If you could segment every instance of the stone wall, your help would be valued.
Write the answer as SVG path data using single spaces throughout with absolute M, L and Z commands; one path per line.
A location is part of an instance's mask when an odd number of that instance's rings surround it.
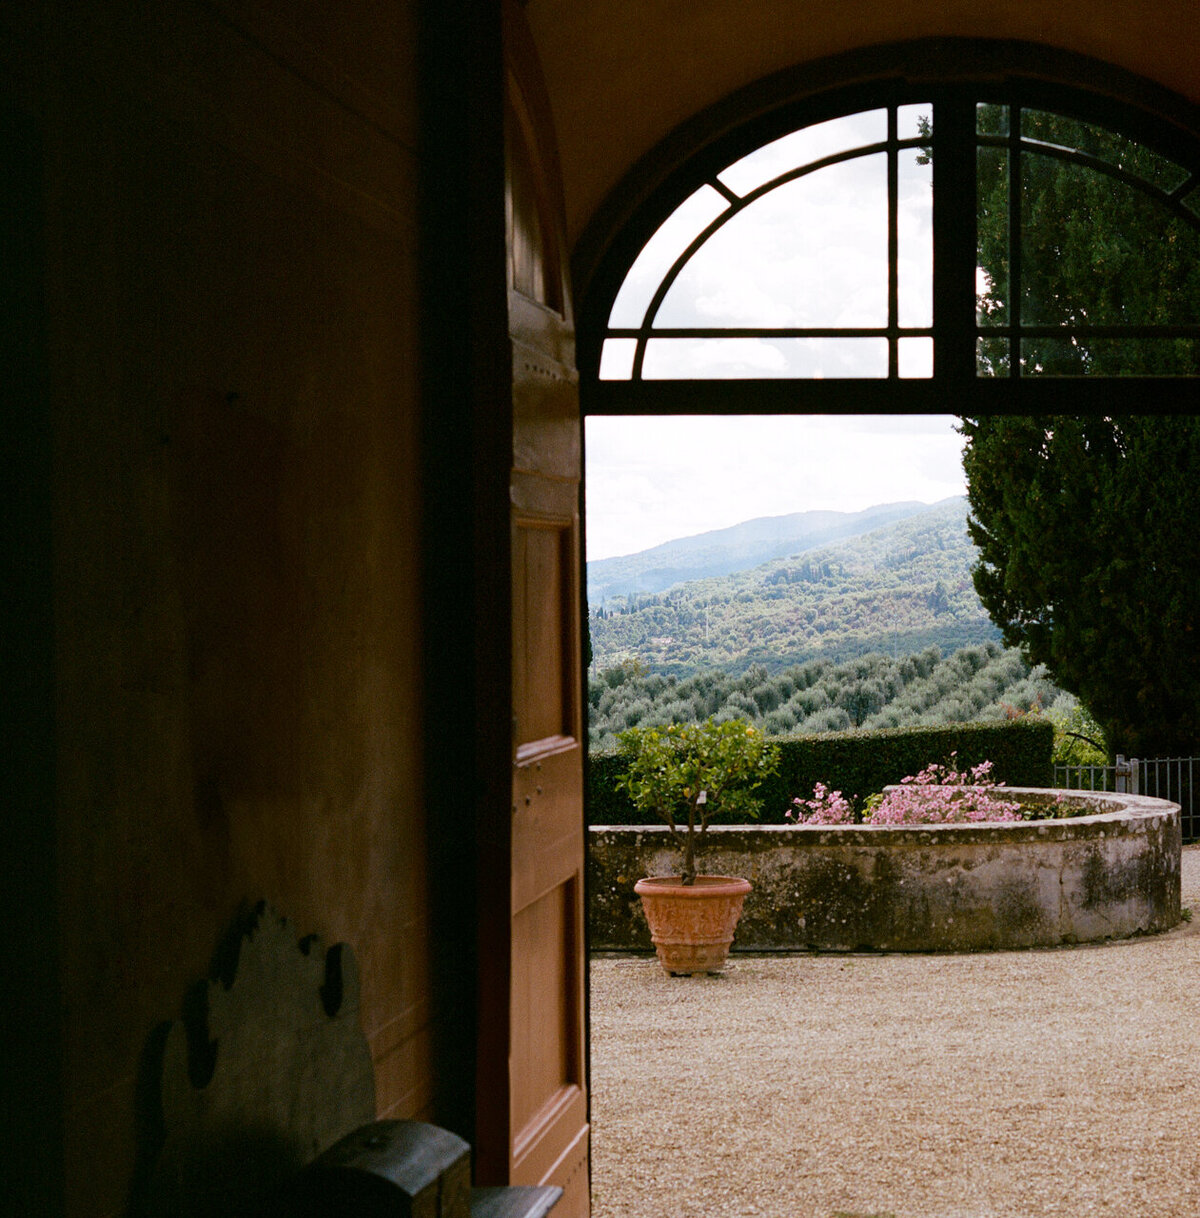
M 1147 797 L 1091 794 L 1063 796 L 1090 812 L 1072 819 L 983 825 L 859 826 L 712 826 L 701 852 L 701 871 L 743 876 L 753 883 L 733 950 L 921 951 L 1006 949 L 1088 942 L 1167 930 L 1180 920 L 1180 834 L 1178 805 Z M 649 933 L 632 885 L 642 876 L 669 874 L 678 869 L 678 856 L 665 827 L 591 827 L 589 857 L 589 910 L 593 950 L 650 950 Z M 1027 804 L 1048 799 L 1045 792 L 1017 789 L 1007 792 Z

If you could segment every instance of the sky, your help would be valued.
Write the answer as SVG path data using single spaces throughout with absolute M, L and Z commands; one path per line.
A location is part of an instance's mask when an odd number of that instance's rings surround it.
M 952 416 L 590 417 L 586 421 L 587 559 L 631 554 L 658 544 L 762 517 L 819 509 L 851 512 L 898 500 L 930 503 L 966 492 L 961 463 L 962 442 Z M 753 191 L 780 175 L 841 150 L 870 146 L 887 137 L 887 112 L 879 109 L 814 125 L 767 144 L 717 174 L 724 189 L 751 200 L 690 257 L 654 314 L 653 325 L 692 328 L 881 327 L 888 320 L 887 157 L 875 152 L 814 171 L 753 199 Z M 642 371 L 647 381 L 662 377 L 799 377 L 887 375 L 887 343 L 879 338 L 652 338 Z M 898 324 L 919 329 L 932 323 L 932 172 L 916 147 L 898 154 Z M 610 322 L 615 328 L 641 326 L 662 276 L 705 226 L 728 209 L 730 195 L 703 185 L 668 217 L 635 260 L 613 304 Z M 898 345 L 900 376 L 925 377 L 932 373 L 932 341 L 926 337 L 906 337 Z M 631 376 L 633 339 L 608 338 L 600 365 L 601 380 Z M 932 116 L 929 106 L 904 106 L 897 112 L 900 138 L 918 137 L 918 119 Z
M 751 519 L 817 509 L 853 512 L 878 504 L 912 500 L 929 503 L 966 492 L 961 460 L 963 437 L 956 432 L 954 416 L 863 416 L 619 417 L 591 416 L 586 419 L 586 540 L 588 560 L 635 553 L 661 543 L 733 525 Z

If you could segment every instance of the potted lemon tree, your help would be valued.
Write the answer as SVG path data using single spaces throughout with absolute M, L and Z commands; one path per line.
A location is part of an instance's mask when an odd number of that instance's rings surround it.
M 725 961 L 751 883 L 743 877 L 697 874 L 696 854 L 710 822 L 718 812 L 758 815 L 753 793 L 778 765 L 778 751 L 755 727 L 739 719 L 716 723 L 712 718 L 705 723 L 629 729 L 618 738 L 629 763 L 619 783 L 639 812 L 664 822 L 683 853 L 678 875 L 643 878 L 636 885 L 660 962 L 667 973 L 684 974 L 717 971 Z

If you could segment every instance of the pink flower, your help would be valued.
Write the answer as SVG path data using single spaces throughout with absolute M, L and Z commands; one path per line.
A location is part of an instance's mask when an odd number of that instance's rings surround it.
M 866 818 L 872 824 L 971 823 L 1016 821 L 1022 819 L 1019 802 L 999 798 L 995 792 L 1004 786 L 988 778 L 994 764 L 987 760 L 966 771 L 958 770 L 956 753 L 952 753 L 949 766 L 930 764 L 917 775 L 904 778 L 900 786 L 886 793 Z
M 958 770 L 957 753 L 952 753 L 948 765 L 931 763 L 915 775 L 907 776 L 892 790 L 870 800 L 862 819 L 864 823 L 887 825 L 916 824 L 1009 822 L 1022 820 L 1020 803 L 1004 799 L 997 794 L 1004 786 L 989 778 L 994 764 L 987 760 L 967 770 Z M 840 791 L 830 790 L 824 783 L 816 783 L 812 799 L 795 798 L 786 813 L 787 818 L 803 825 L 855 824 L 854 806 Z
M 790 808 L 786 814 L 790 820 L 794 815 L 798 823 L 811 825 L 846 824 L 854 824 L 854 812 L 852 804 L 843 795 L 840 791 L 832 791 L 822 783 L 817 783 L 814 789 L 814 797 L 808 801 L 797 797 L 792 801 L 795 813 Z

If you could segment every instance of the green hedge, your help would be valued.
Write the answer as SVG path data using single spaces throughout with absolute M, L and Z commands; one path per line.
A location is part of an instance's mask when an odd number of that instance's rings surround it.
M 955 751 L 960 769 L 989 759 L 994 764 L 993 777 L 1013 787 L 1048 787 L 1052 785 L 1053 726 L 1047 721 L 1028 716 L 1022 720 L 833 733 L 777 739 L 782 757 L 778 773 L 760 787 L 761 824 L 787 823 L 784 816 L 794 796 L 810 797 L 817 781 L 859 799 L 918 772 L 932 762 L 946 763 Z M 627 825 L 641 823 L 641 818 L 615 784 L 627 764 L 619 751 L 591 752 L 586 790 L 590 825 Z

